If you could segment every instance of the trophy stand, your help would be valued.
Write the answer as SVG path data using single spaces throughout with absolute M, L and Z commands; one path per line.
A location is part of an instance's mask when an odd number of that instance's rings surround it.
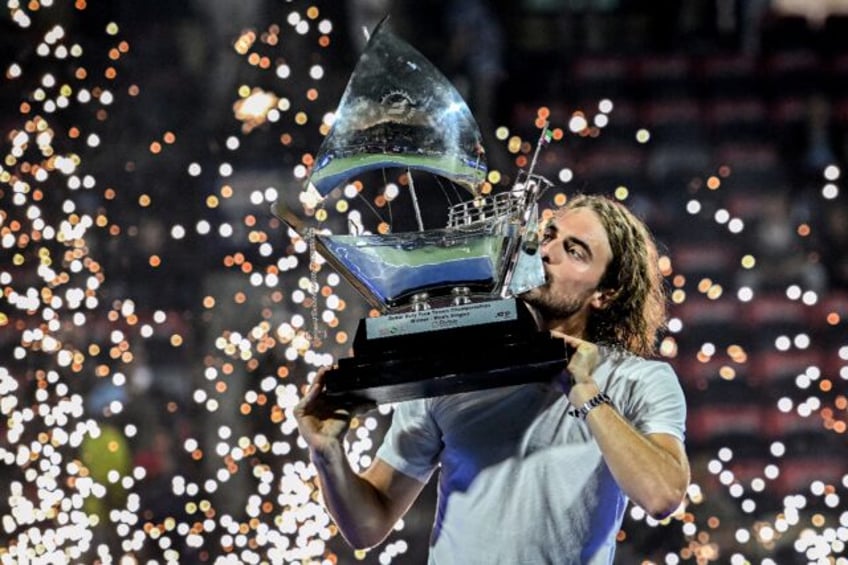
M 340 359 L 337 367 L 327 372 L 325 378 L 325 394 L 339 400 L 354 403 L 364 400 L 385 403 L 536 382 L 548 382 L 565 369 L 568 359 L 565 342 L 538 328 L 536 322 L 526 305 L 515 298 L 422 310 L 360 320 L 354 343 L 354 357 Z

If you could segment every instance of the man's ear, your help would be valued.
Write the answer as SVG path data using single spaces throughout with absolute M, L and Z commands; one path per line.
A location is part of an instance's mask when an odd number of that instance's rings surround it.
M 598 310 L 604 310 L 612 303 L 619 294 L 619 290 L 609 289 L 597 289 L 594 293 L 591 303 L 592 307 Z

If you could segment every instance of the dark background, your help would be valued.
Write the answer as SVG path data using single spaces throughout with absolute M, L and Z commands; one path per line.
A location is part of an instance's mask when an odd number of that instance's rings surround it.
M 840 172 L 848 147 L 848 18 L 837 4 L 728 0 L 673 2 L 530 0 L 518 2 L 222 2 L 62 2 L 4 7 L 0 28 L 2 168 L 0 172 L 0 393 L 3 403 L 0 559 L 53 556 L 60 562 L 107 562 L 127 556 L 160 562 L 235 562 L 424 563 L 434 500 L 432 486 L 382 547 L 356 555 L 339 540 L 318 503 L 313 474 L 291 418 L 291 408 L 316 367 L 347 354 L 357 319 L 368 313 L 360 298 L 324 266 L 317 275 L 319 316 L 329 312 L 322 343 L 310 344 L 312 302 L 309 292 L 309 249 L 270 213 L 269 187 L 299 213 L 303 172 L 321 143 L 323 117 L 334 110 L 363 45 L 361 32 L 389 13 L 391 29 L 423 52 L 462 91 L 483 131 L 489 162 L 508 182 L 530 157 L 543 116 L 564 133 L 541 153 L 539 171 L 558 183 L 547 199 L 586 191 L 618 195 L 647 221 L 663 249 L 673 318 L 661 350 L 679 373 L 689 400 L 688 442 L 694 480 L 684 509 L 660 526 L 632 508 L 619 536 L 618 562 L 843 563 L 847 539 L 846 411 L 848 284 L 848 208 Z M 248 128 L 232 109 L 255 88 L 288 100 L 277 117 Z M 350 438 L 355 464 L 366 465 L 388 420 L 386 410 L 359 421 Z M 326 226 L 345 230 L 345 212 L 335 204 L 350 197 L 333 194 Z M 367 223 L 377 223 L 365 201 L 380 192 L 367 185 L 362 199 L 349 199 Z M 52 235 L 49 226 L 87 225 L 85 232 L 65 239 Z M 85 490 L 86 477 L 105 486 L 103 496 Z M 57 155 L 76 161 L 74 172 L 62 172 Z M 568 129 L 578 114 L 589 120 L 586 128 Z M 391 213 L 398 222 L 410 221 L 398 205 Z M 826 10 L 805 16 L 795 5 Z

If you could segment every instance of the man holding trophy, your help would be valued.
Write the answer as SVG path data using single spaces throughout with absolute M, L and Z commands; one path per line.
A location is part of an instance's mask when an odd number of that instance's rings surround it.
M 356 474 L 348 464 L 343 441 L 357 406 L 344 396 L 328 394 L 328 379 L 336 369 L 322 369 L 294 412 L 319 477 L 324 502 L 346 540 L 355 548 L 369 548 L 381 543 L 408 510 L 438 467 L 438 505 L 430 541 L 430 564 L 495 564 L 612 563 L 618 534 L 629 499 L 657 519 L 670 515 L 681 505 L 689 483 L 689 466 L 683 443 L 686 412 L 685 400 L 675 373 L 667 363 L 650 359 L 665 318 L 665 301 L 655 245 L 646 227 L 620 203 L 604 197 L 583 195 L 571 198 L 542 229 L 538 240 L 532 225 L 523 234 L 523 250 L 541 264 L 539 284 L 513 287 L 514 301 L 532 312 L 542 338 L 561 344 L 561 355 L 552 372 L 550 358 L 542 364 L 526 363 L 511 372 L 522 379 L 485 380 L 477 390 L 464 381 L 460 388 L 417 387 L 396 403 L 392 423 L 371 467 Z M 376 50 L 390 37 L 377 31 L 369 42 Z M 418 146 L 401 165 L 421 162 L 422 151 Z M 349 148 L 329 155 L 341 161 L 351 158 Z M 403 67 L 419 70 L 424 63 L 418 60 Z M 392 365 L 370 365 L 390 373 Z M 469 342 L 471 348 L 486 348 L 481 342 Z M 486 367 L 486 374 L 499 374 L 498 368 Z M 397 315 L 402 322 L 416 313 Z M 539 367 L 540 377 L 526 377 Z M 493 301 L 500 314 L 503 301 Z M 407 121 L 404 133 L 415 132 Z

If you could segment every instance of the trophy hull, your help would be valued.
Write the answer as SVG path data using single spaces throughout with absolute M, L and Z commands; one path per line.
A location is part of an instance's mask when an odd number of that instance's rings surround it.
M 493 294 L 497 289 L 503 267 L 509 226 L 505 221 L 479 225 L 474 230 L 437 229 L 410 233 L 357 236 L 317 235 L 316 240 L 322 255 L 375 306 L 383 310 L 400 305 L 416 293 L 425 291 L 432 295 L 449 292 L 452 288 L 465 286 L 480 294 Z
M 535 382 L 548 382 L 566 368 L 568 356 L 565 342 L 539 329 L 526 307 L 515 299 L 505 299 L 362 320 L 357 331 L 353 357 L 339 360 L 338 367 L 327 372 L 325 394 L 338 400 L 351 402 L 370 401 L 380 404 Z

